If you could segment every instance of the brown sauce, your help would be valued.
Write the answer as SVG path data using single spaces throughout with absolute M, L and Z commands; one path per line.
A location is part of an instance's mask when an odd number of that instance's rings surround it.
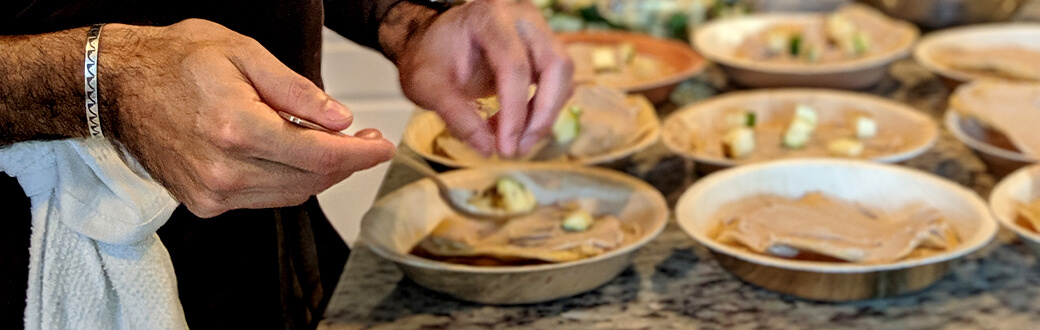
M 447 257 L 434 255 L 418 246 L 410 250 L 410 254 L 423 258 L 437 261 L 458 264 L 476 266 L 488 266 L 492 267 L 499 266 L 523 266 L 549 264 L 549 262 L 533 259 L 522 259 L 518 258 L 510 259 L 503 258 L 482 256 L 466 257 Z

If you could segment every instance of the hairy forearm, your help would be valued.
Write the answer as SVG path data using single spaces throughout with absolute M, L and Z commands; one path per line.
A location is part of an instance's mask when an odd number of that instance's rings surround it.
M 0 146 L 31 140 L 50 140 L 66 138 L 87 137 L 89 133 L 86 121 L 84 79 L 84 50 L 87 28 L 76 28 L 57 32 L 34 35 L 0 36 L 0 48 L 5 50 L 6 56 L 0 58 L 0 77 L 5 77 L 6 82 L 0 85 Z M 104 92 L 113 90 L 114 66 L 105 64 L 104 49 L 106 45 L 116 44 L 115 40 L 126 40 L 129 32 L 124 28 L 116 26 L 105 26 L 101 41 L 102 54 L 99 58 L 98 79 L 101 122 L 102 128 L 109 135 L 116 136 L 115 125 L 118 120 L 114 110 L 115 97 Z
M 39 35 L 7 36 L 0 37 L 0 48 L 5 50 L 6 56 L 0 57 L 0 76 L 7 80 L 0 88 L 0 146 L 29 140 L 87 136 L 88 132 L 84 117 L 83 64 L 83 52 L 86 27 Z
M 402 2 L 390 8 L 380 25 L 379 32 L 379 42 L 384 54 L 396 64 L 402 53 L 406 51 L 410 42 L 417 40 L 417 36 L 421 35 L 429 26 L 434 19 L 439 15 L 439 11 L 424 6 L 408 2 Z

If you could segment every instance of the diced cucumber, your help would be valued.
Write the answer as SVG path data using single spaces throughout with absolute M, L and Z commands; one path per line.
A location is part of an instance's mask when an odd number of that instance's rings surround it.
M 544 9 L 551 8 L 554 2 L 554 0 L 532 0 L 532 2 L 536 7 L 540 9 Z
M 605 46 L 601 47 L 597 47 L 593 50 L 592 59 L 594 69 L 598 72 L 608 72 L 617 71 L 619 68 L 616 51 L 614 47 L 608 47 Z
M 818 117 L 814 108 L 804 104 L 798 104 L 796 107 L 794 117 L 792 121 L 784 135 L 782 143 L 785 147 L 793 149 L 801 149 L 810 141 L 818 123 Z
M 723 153 L 727 158 L 736 159 L 741 159 L 750 155 L 755 150 L 755 141 L 754 132 L 751 128 L 745 127 L 740 127 L 729 130 L 723 137 Z
M 565 144 L 569 143 L 575 139 L 580 132 L 580 117 L 582 113 L 581 107 L 577 106 L 570 106 L 560 112 L 560 113 L 552 128 L 554 138 L 558 143 Z
M 587 230 L 592 226 L 594 219 L 590 213 L 582 209 L 578 209 L 567 213 L 562 223 L 562 228 L 567 231 L 578 232 Z
M 854 34 L 852 38 L 853 50 L 856 55 L 860 55 L 864 54 L 868 52 L 871 44 L 869 35 L 861 31 L 859 31 Z
M 818 122 L 818 116 L 815 109 L 809 105 L 803 104 L 798 104 L 795 109 L 795 120 L 801 120 L 805 121 L 815 128 Z
M 725 118 L 726 122 L 726 127 L 729 128 L 750 127 L 754 127 L 756 122 L 756 114 L 750 111 L 745 112 L 737 112 L 728 114 Z
M 501 199 L 499 205 L 504 210 L 511 213 L 526 212 L 534 209 L 537 205 L 537 201 L 533 194 L 520 182 L 510 177 L 501 177 L 496 182 L 495 188 Z
M 811 63 L 815 63 L 819 61 L 821 54 L 819 47 L 808 47 L 802 51 L 807 62 Z
M 783 146 L 792 149 L 802 149 L 810 141 L 815 128 L 815 126 L 804 120 L 795 120 L 788 128 L 783 137 Z
M 634 44 L 625 42 L 627 43 L 621 43 L 618 47 L 618 51 L 623 62 L 627 64 L 631 64 L 635 59 L 637 52 Z
M 789 42 L 789 48 L 788 50 L 791 56 L 798 56 L 801 50 L 802 44 L 802 38 L 801 34 L 797 34 L 790 37 Z
M 858 139 L 867 139 L 872 138 L 877 135 L 878 126 L 875 120 L 869 117 L 865 116 L 858 116 L 855 121 L 855 127 L 856 135 Z
M 859 140 L 848 138 L 843 138 L 832 141 L 828 144 L 828 150 L 831 155 L 843 157 L 857 157 L 861 156 L 865 148 L 863 143 Z

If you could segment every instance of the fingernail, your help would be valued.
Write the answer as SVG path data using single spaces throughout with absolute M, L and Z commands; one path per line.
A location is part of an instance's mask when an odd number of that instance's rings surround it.
M 347 122 L 352 120 L 352 115 L 349 110 L 344 106 L 338 102 L 331 98 L 327 98 L 325 105 L 325 114 L 327 119 L 333 122 L 338 123 L 342 123 Z
M 526 134 L 520 143 L 520 154 L 526 154 L 530 152 L 534 145 L 541 141 L 541 138 L 534 135 Z
M 495 154 L 495 147 L 494 143 L 495 139 L 489 134 L 485 133 L 478 133 L 478 138 L 470 140 L 470 145 L 472 146 L 485 157 L 489 157 Z
M 378 129 L 367 128 L 357 132 L 354 136 L 359 138 L 371 140 L 378 140 L 384 137 Z
M 498 147 L 499 154 L 504 158 L 511 159 L 515 157 L 517 152 L 517 146 L 510 144 L 500 144 Z

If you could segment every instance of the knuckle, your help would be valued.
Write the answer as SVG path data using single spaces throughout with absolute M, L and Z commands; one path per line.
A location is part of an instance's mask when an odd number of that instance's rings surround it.
M 293 79 L 289 80 L 285 89 L 285 92 L 288 99 L 298 102 L 314 98 L 319 97 L 314 88 L 312 88 L 312 83 L 301 76 L 296 78 L 294 75 Z
M 242 129 L 241 126 L 230 120 L 220 120 L 212 132 L 211 141 L 214 145 L 222 150 L 228 151 L 232 151 L 248 149 L 252 146 L 252 140 L 248 134 L 249 130 Z
M 507 66 L 514 76 L 523 77 L 531 75 L 531 67 L 527 57 L 513 55 L 509 60 L 510 63 Z M 525 52 L 520 53 L 524 54 Z
M 479 131 L 477 128 L 469 126 L 454 126 L 452 130 L 455 137 L 460 140 L 465 141 L 471 140 L 472 138 L 476 137 Z
M 565 54 L 561 55 L 557 54 L 556 60 L 554 64 L 555 67 L 569 76 L 573 74 L 574 70 L 574 64 L 573 60 Z
M 296 194 L 292 194 L 289 196 L 287 201 L 290 205 L 294 206 L 296 205 L 300 205 L 304 203 L 310 198 L 311 194 L 298 193 Z
M 220 215 L 228 210 L 224 204 L 213 198 L 201 194 L 197 194 L 182 202 L 192 213 L 201 218 L 211 218 Z
M 244 181 L 241 176 L 224 164 L 218 163 L 214 163 L 207 166 L 200 172 L 200 176 L 202 185 L 206 190 L 219 196 L 226 193 L 231 193 L 239 191 L 244 188 Z M 216 196 L 205 196 L 209 199 L 220 199 Z
M 331 150 L 325 149 L 321 151 L 316 160 L 314 172 L 323 175 L 329 175 L 334 173 L 340 166 L 343 162 L 339 154 Z
M 317 183 L 316 188 L 312 193 L 319 193 L 326 190 L 344 180 L 350 176 L 352 172 L 345 173 L 333 176 L 331 175 L 327 176 L 323 176 Z

